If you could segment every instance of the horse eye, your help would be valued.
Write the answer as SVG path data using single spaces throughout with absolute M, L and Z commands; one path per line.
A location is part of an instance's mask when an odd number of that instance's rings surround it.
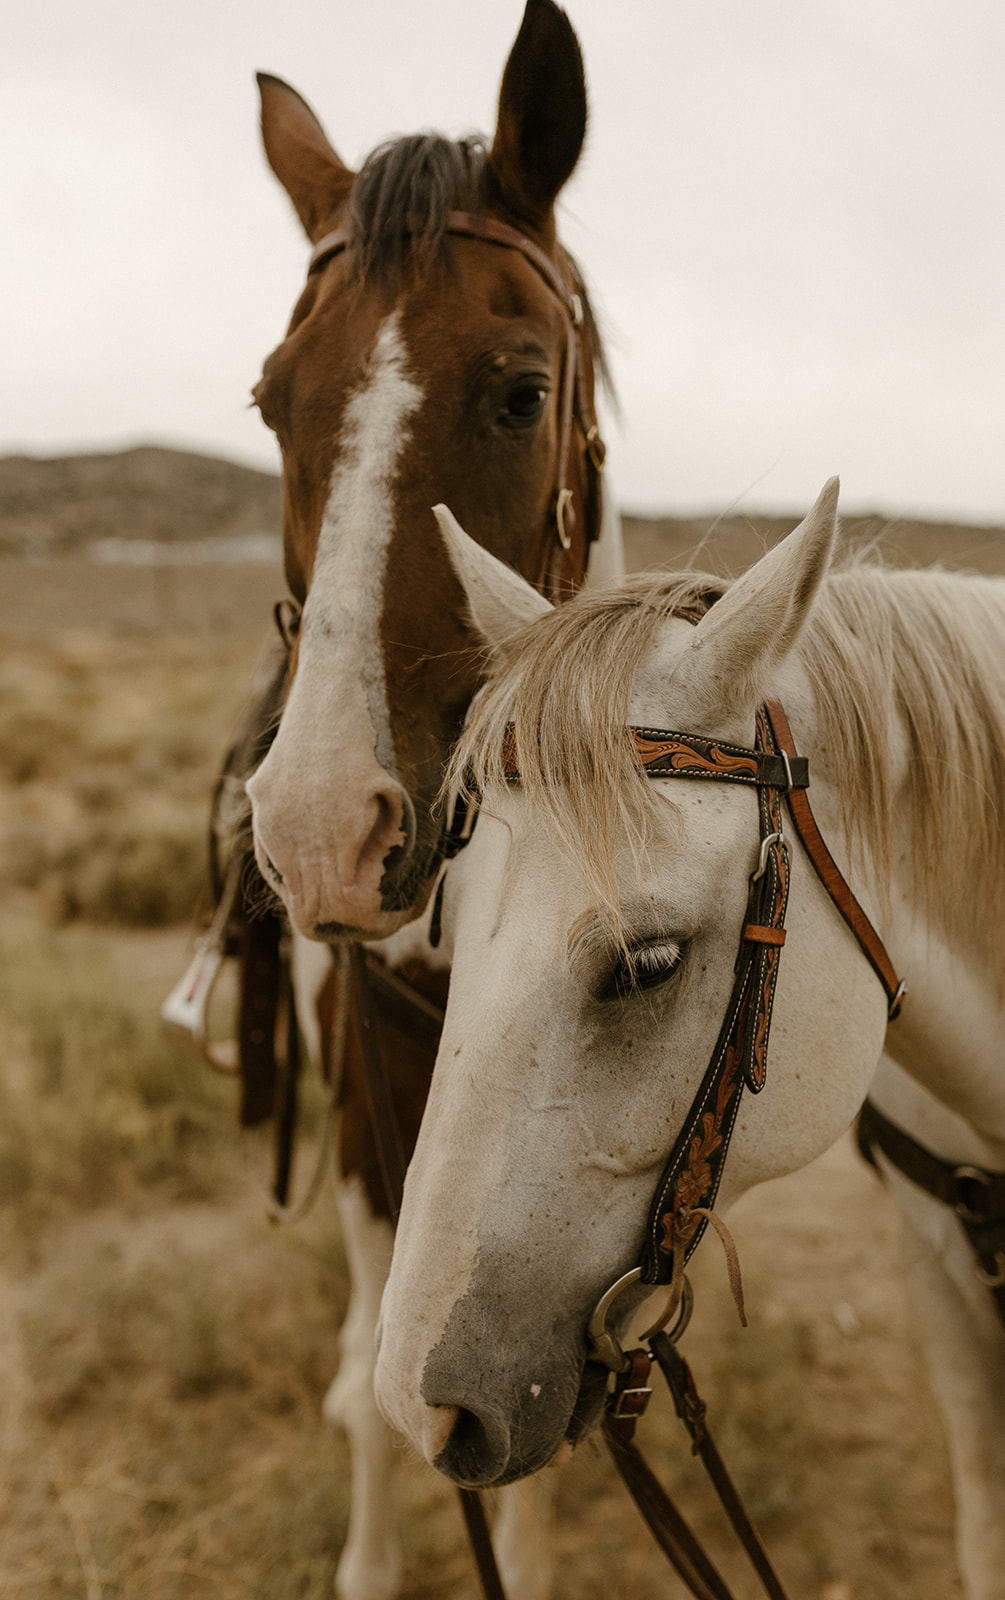
M 683 958 L 684 947 L 676 943 L 660 943 L 640 946 L 625 953 L 619 957 L 614 969 L 600 991 L 599 998 L 603 1000 L 625 999 L 636 993 L 656 988 L 664 983 L 676 972 Z
M 522 380 L 509 391 L 502 416 L 503 420 L 511 425 L 525 425 L 536 420 L 543 410 L 548 394 L 548 389 L 537 380 Z

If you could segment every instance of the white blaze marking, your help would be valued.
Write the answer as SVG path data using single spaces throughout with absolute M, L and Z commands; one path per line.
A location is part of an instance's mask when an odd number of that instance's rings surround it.
M 394 526 L 393 488 L 401 451 L 409 436 L 407 421 L 419 409 L 424 392 L 408 375 L 405 349 L 399 330 L 400 313 L 395 310 L 381 325 L 370 362 L 368 382 L 347 404 L 342 455 L 332 479 L 319 537 L 310 591 L 304 610 L 299 669 L 315 667 L 319 654 L 330 656 L 332 640 L 340 654 L 351 648 L 376 738 L 375 756 L 386 770 L 394 772 L 394 755 L 387 713 L 384 667 L 378 626 L 388 550 Z

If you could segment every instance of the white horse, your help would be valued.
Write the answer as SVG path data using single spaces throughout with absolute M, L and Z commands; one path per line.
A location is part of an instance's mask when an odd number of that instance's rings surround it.
M 497 669 L 455 753 L 452 784 L 477 788 L 482 808 L 472 842 L 448 873 L 443 911 L 455 952 L 449 1004 L 430 1097 L 408 1179 L 382 1315 L 376 1397 L 385 1414 L 440 1471 L 464 1484 L 507 1484 L 563 1453 L 598 1421 L 606 1373 L 587 1358 L 586 1323 L 601 1294 L 640 1259 L 653 1194 L 704 1073 L 733 987 L 736 955 L 759 849 L 758 800 L 744 785 L 646 777 L 624 725 L 749 747 L 757 709 L 768 696 L 781 702 L 812 777 L 812 803 L 823 835 L 911 990 L 902 1016 L 888 1028 L 887 995 L 796 841 L 792 841 L 786 946 L 780 957 L 764 1093 L 742 1095 L 716 1204 L 724 1208 L 753 1185 L 806 1165 L 845 1132 L 867 1094 L 905 1130 L 948 1161 L 1005 1169 L 1005 1084 L 1000 1043 L 1005 1022 L 1005 848 L 997 811 L 1005 763 L 1005 581 L 932 572 L 892 572 L 864 566 L 829 574 L 838 494 L 832 483 L 805 522 L 709 606 L 709 580 L 645 575 L 556 611 L 440 514 L 442 531 Z M 954 1213 L 889 1168 L 907 1223 L 909 1279 L 948 1434 L 957 1499 L 959 1561 L 968 1600 L 1005 1600 L 1005 1332 Z

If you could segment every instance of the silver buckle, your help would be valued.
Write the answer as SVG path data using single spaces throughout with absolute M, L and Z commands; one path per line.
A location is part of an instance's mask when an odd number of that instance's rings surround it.
M 239 1066 L 237 1041 L 233 1039 L 212 1044 L 207 1037 L 206 1022 L 209 1001 L 224 960 L 223 948 L 219 943 L 200 940 L 194 957 L 184 975 L 162 1004 L 160 1015 L 165 1034 L 175 1043 L 200 1052 L 218 1071 L 229 1074 L 235 1073 Z
M 764 837 L 761 842 L 758 866 L 750 879 L 751 884 L 757 883 L 764 876 L 767 869 L 767 860 L 769 848 L 774 844 L 781 844 L 783 840 L 782 832 L 774 832 Z
M 571 489 L 564 487 L 559 490 L 555 514 L 558 534 L 562 548 L 567 551 L 571 548 L 571 534 L 566 525 L 566 515 L 573 499 L 573 494 Z
M 607 1414 L 615 1419 L 630 1418 L 636 1418 L 642 1415 L 653 1392 L 651 1387 L 624 1389 L 617 1394 L 617 1403 L 615 1408 Z M 637 1408 L 626 1411 L 623 1407 L 624 1403 L 629 1397 L 638 1398 L 641 1402 Z

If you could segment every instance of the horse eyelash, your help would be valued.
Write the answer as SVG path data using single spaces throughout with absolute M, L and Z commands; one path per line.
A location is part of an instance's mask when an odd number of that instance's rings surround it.
M 603 998 L 627 999 L 633 995 L 658 987 L 669 980 L 679 968 L 684 955 L 684 946 L 673 940 L 657 944 L 643 945 L 634 950 L 629 950 L 621 957 L 603 993 Z

